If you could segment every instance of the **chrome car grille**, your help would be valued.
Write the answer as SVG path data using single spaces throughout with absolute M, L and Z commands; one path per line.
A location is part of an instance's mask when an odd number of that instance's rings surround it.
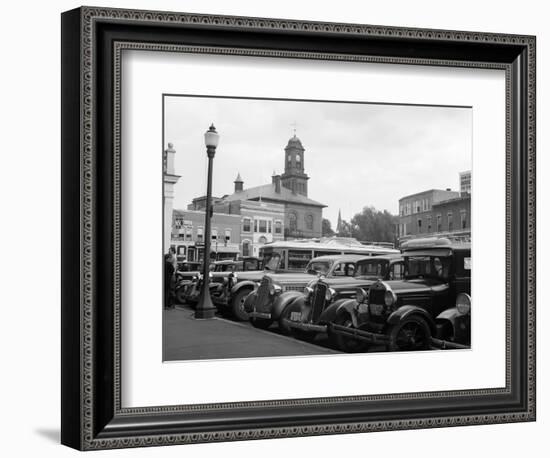
M 260 312 L 269 312 L 268 302 L 269 294 L 269 283 L 270 283 L 268 279 L 262 279 L 262 280 L 256 294 L 255 309 Z
M 325 299 L 327 288 L 325 284 L 318 283 L 315 288 L 313 294 L 311 302 L 312 306 L 311 307 L 311 321 L 316 323 L 322 313 L 325 305 Z
M 369 304 L 371 304 L 384 305 L 385 303 L 384 297 L 386 292 L 385 289 L 377 289 L 371 288 L 369 291 Z

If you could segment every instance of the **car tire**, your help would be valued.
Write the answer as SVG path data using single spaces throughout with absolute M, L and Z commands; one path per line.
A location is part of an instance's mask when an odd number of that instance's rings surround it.
M 388 351 L 407 351 L 426 350 L 430 349 L 431 343 L 431 331 L 427 321 L 422 317 L 415 314 L 404 319 L 398 323 L 390 327 L 388 331 L 389 342 L 388 347 Z
M 177 303 L 181 304 L 185 304 L 186 300 L 185 299 L 185 294 L 186 290 L 185 286 L 181 286 L 183 287 L 178 288 L 175 293 L 175 296 Z
M 232 300 L 231 306 L 231 310 L 234 317 L 239 321 L 247 321 L 249 318 L 248 314 L 245 310 L 244 306 L 246 298 L 251 292 L 253 290 L 246 288 L 248 289 L 242 289 L 237 292 Z
M 370 345 L 366 342 L 339 334 L 330 332 L 329 335 L 330 340 L 333 346 L 342 351 L 348 353 L 356 353 L 365 352 Z M 336 324 L 347 327 L 353 327 L 353 322 L 349 313 L 341 313 L 336 318 L 334 322 Z

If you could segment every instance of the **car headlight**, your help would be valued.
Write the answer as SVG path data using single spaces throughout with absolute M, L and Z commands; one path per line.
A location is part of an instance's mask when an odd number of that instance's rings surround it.
M 334 296 L 336 292 L 333 288 L 328 288 L 326 292 L 326 293 L 325 297 L 326 301 L 331 301 Z
M 212 279 L 213 277 L 213 273 L 210 271 L 208 274 L 209 279 Z
M 309 286 L 306 286 L 304 289 L 304 295 L 305 293 L 306 297 L 308 297 L 312 294 L 313 294 L 314 289 Z
M 364 289 L 360 288 L 356 288 L 356 291 L 355 298 L 358 303 L 362 303 L 367 301 L 368 297 L 368 291 Z
M 397 298 L 394 292 L 390 290 L 389 290 L 385 292 L 384 297 L 384 302 L 387 307 L 392 307 L 390 306 L 394 305 L 397 300 Z
M 269 291 L 270 295 L 274 295 L 280 293 L 282 289 L 279 285 L 273 284 L 271 285 L 270 286 Z
M 193 276 L 192 279 L 194 281 L 198 280 L 199 277 L 197 276 Z
M 457 310 L 461 315 L 465 315 L 469 313 L 470 313 L 471 307 L 471 299 L 469 295 L 465 293 L 459 293 L 456 299 L 456 306 Z

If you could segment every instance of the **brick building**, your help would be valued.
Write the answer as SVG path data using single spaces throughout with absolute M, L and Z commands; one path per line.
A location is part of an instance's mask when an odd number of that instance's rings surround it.
M 400 242 L 413 238 L 435 236 L 465 239 L 470 239 L 471 233 L 471 197 L 469 193 L 461 193 L 447 189 L 448 190 L 429 190 L 402 198 L 399 202 L 400 214 L 399 212 L 398 234 Z
M 204 231 L 205 215 L 204 210 L 173 210 L 171 246 L 175 248 L 179 260 L 199 261 L 203 259 L 204 253 Z M 241 248 L 241 216 L 214 212 L 211 221 L 211 256 L 217 259 L 234 259 L 239 256 Z
M 244 188 L 244 181 L 239 173 L 235 180 L 233 194 L 212 198 L 213 206 L 215 214 L 239 215 L 240 219 L 240 254 L 245 255 L 259 255 L 259 249 L 263 244 L 279 240 L 303 238 L 320 238 L 322 234 L 322 209 L 327 206 L 308 197 L 308 183 L 309 177 L 305 172 L 305 150 L 299 138 L 294 135 L 288 142 L 284 150 L 284 173 L 280 175 L 274 173 L 270 183 L 248 188 Z M 206 196 L 194 198 L 187 211 L 204 211 L 206 204 Z

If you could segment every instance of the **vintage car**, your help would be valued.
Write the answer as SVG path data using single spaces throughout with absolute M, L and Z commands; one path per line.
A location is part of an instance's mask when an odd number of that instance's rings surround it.
M 445 349 L 470 348 L 471 330 L 471 299 L 469 294 L 461 293 L 457 297 L 455 307 L 443 311 L 436 319 L 437 333 L 437 337 L 432 339 L 432 345 L 439 348 Z
M 355 296 L 357 287 L 367 289 L 377 280 L 397 280 L 402 278 L 404 267 L 403 257 L 398 254 L 362 258 L 357 261 L 353 277 L 346 277 L 320 278 L 309 283 L 301 295 L 289 303 L 280 314 L 279 327 L 284 332 L 288 331 L 296 337 L 308 340 L 313 339 L 317 333 L 326 333 L 328 323 L 334 320 L 345 300 Z
M 216 294 L 218 286 L 228 279 L 230 275 L 236 272 L 254 271 L 262 268 L 262 261 L 256 257 L 244 257 L 238 260 L 227 260 L 217 261 L 210 264 L 209 280 L 211 297 Z M 187 287 L 182 296 L 184 301 L 192 305 L 197 303 L 199 298 L 202 284 L 202 273 L 198 273 L 192 280 L 192 283 Z
M 339 254 L 321 256 L 313 259 L 308 263 L 304 272 L 300 273 L 268 273 L 262 279 L 257 289 L 246 299 L 245 308 L 250 320 L 255 327 L 266 328 L 270 326 L 272 322 L 278 321 L 281 332 L 290 333 L 289 329 L 285 322 L 279 322 L 283 312 L 292 302 L 303 296 L 304 288 L 321 278 L 330 279 L 342 279 L 346 283 L 355 274 L 357 262 L 366 257 L 362 255 L 343 255 Z
M 425 350 L 432 347 L 432 338 L 438 335 L 437 317 L 447 310 L 456 306 L 458 298 L 462 300 L 461 292 L 470 295 L 470 279 L 471 251 L 469 242 L 453 242 L 445 238 L 428 238 L 413 240 L 403 244 L 404 270 L 404 279 L 400 280 L 377 281 L 367 290 L 360 288 L 356 289 L 356 297 L 345 301 L 341 306 L 338 314 L 328 327 L 329 335 L 337 347 L 343 351 L 351 352 L 364 351 L 370 345 L 384 345 L 391 351 Z
M 176 299 L 178 303 L 185 303 L 185 295 L 192 284 L 198 277 L 202 268 L 202 262 L 196 262 L 184 261 L 182 262 L 178 262 L 178 268 L 175 273 L 175 282 L 174 291 Z

